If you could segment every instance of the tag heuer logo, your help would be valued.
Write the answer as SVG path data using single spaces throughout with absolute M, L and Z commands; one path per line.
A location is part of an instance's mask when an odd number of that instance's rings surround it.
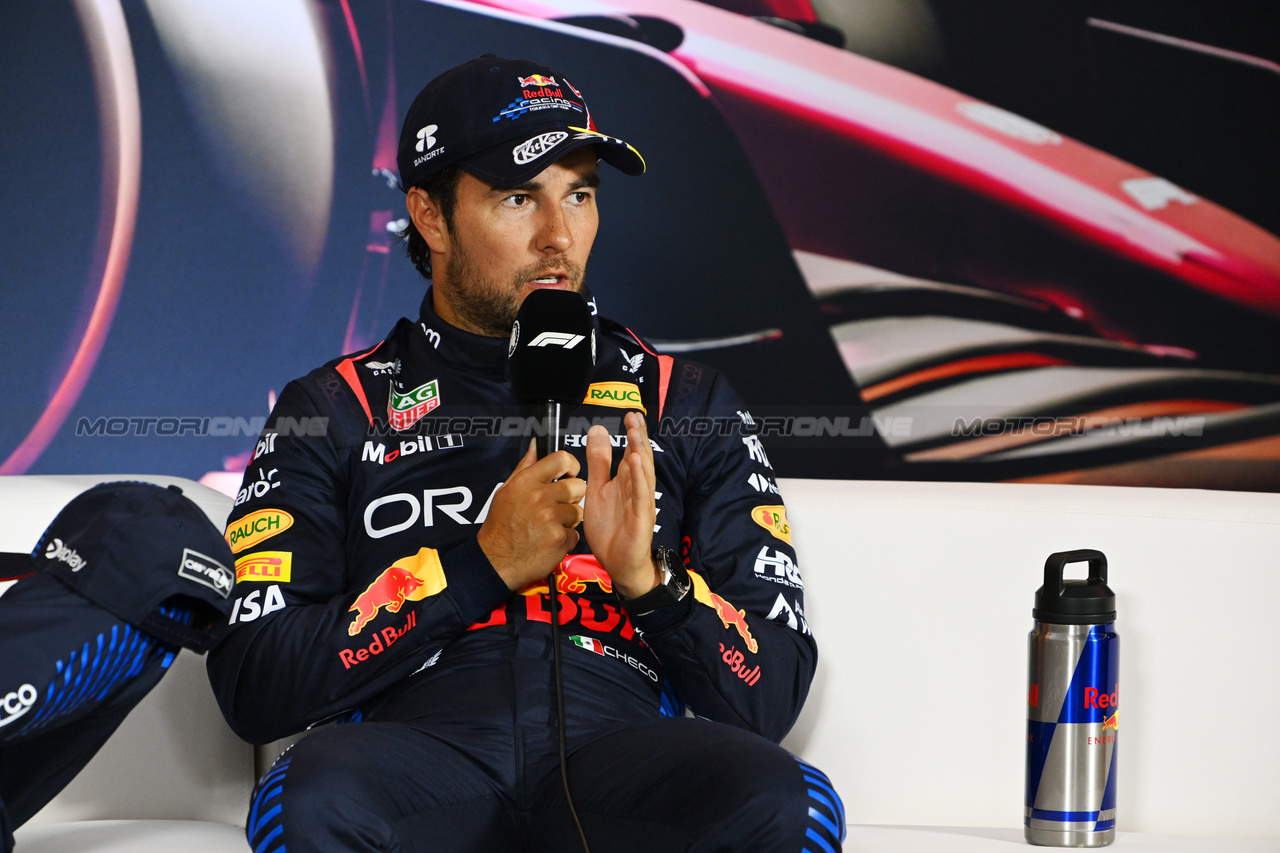
M 406 393 L 399 393 L 392 385 L 388 405 L 388 420 L 393 429 L 400 431 L 407 429 L 440 404 L 438 384 L 438 380 L 434 379 Z

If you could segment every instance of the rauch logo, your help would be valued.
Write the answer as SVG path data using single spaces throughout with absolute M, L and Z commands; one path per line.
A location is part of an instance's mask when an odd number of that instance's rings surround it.
M 275 509 L 262 509 L 249 514 L 229 526 L 225 536 L 232 553 L 239 553 L 290 528 L 294 522 L 292 515 L 286 511 Z
M 628 409 L 637 409 L 647 415 L 647 411 L 642 404 L 640 391 L 637 385 L 631 383 L 614 381 L 610 382 L 593 383 L 589 387 L 583 402 L 588 404 Z

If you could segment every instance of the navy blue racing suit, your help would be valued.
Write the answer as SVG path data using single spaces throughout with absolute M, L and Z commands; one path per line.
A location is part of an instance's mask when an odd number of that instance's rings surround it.
M 229 551 L 219 531 L 178 486 L 163 487 L 139 481 L 102 482 L 82 492 L 62 508 L 29 554 L 0 553 L 0 848 L 7 852 L 13 845 L 12 832 L 51 800 L 90 760 L 139 701 L 159 682 L 182 646 L 204 652 L 224 627 L 234 580 Z
M 695 586 L 682 601 L 640 616 L 627 613 L 584 538 L 547 582 L 511 593 L 475 540 L 495 493 L 528 447 L 530 413 L 516 404 L 506 374 L 507 342 L 454 329 L 433 314 L 429 290 L 416 323 L 404 318 L 374 349 L 338 359 L 285 386 L 255 451 L 227 527 L 237 574 L 230 629 L 207 659 L 213 689 L 233 730 L 261 744 L 336 718 L 361 723 L 317 730 L 291 748 L 259 784 L 247 823 L 256 850 L 418 850 L 559 849 L 553 839 L 576 839 L 560 787 L 550 631 L 552 593 L 560 606 L 569 784 L 593 850 L 837 850 L 843 835 L 842 809 L 826 778 L 777 747 L 802 707 L 817 662 L 788 522 L 765 452 L 749 429 L 751 418 L 722 375 L 694 363 L 657 354 L 624 327 L 597 317 L 598 359 L 587 398 L 568 418 L 566 447 L 585 467 L 585 433 L 594 422 L 606 425 L 614 442 L 614 470 L 626 446 L 622 415 L 633 410 L 645 414 L 657 470 L 655 542 L 681 553 Z
M 0 654 L 4 681 L 0 705 L 0 850 L 12 849 L 12 833 L 51 800 L 88 763 L 133 708 L 158 683 L 181 648 L 139 630 L 72 591 L 48 574 L 29 570 L 15 577 L 0 577 L 0 584 L 6 587 L 0 597 Z

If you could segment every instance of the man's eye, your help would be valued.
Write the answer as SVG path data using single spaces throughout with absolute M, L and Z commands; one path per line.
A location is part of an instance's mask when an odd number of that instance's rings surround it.
M 529 197 L 523 194 L 515 194 L 507 197 L 506 201 L 514 206 L 522 206 L 527 202 Z
M 583 204 L 590 200 L 591 196 L 590 193 L 584 192 L 577 192 L 573 194 L 574 203 Z

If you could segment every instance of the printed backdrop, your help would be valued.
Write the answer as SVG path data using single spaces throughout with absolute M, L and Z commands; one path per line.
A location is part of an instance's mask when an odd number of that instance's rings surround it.
M 400 119 L 421 84 L 446 68 L 484 53 L 525 57 L 557 68 L 585 93 L 599 129 L 636 144 L 650 168 L 640 180 L 604 170 L 602 225 L 587 277 L 601 308 L 656 344 L 726 371 L 749 404 L 779 476 L 1077 482 L 1280 490 L 1280 257 L 1276 110 L 1280 85 L 1275 22 L 1242 0 L 1192 12 L 1136 0 L 1028 4 L 1007 0 L 645 0 L 438 0 L 24 0 L 0 9 L 0 143 L 5 417 L 0 422 L 0 473 L 162 473 L 191 477 L 233 492 L 276 392 L 291 378 L 381 338 L 401 315 L 415 315 L 424 287 L 392 232 L 404 213 L 393 160 Z

